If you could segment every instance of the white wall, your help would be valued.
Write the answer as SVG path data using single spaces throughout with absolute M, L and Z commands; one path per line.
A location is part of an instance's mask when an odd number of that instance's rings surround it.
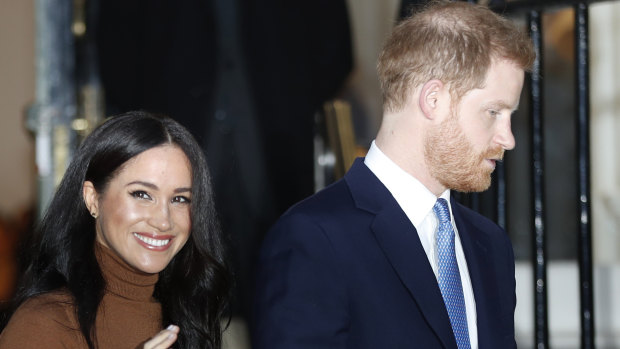
M 620 239 L 620 195 L 620 154 L 619 150 L 620 140 L 618 136 L 620 131 L 620 68 L 618 64 L 620 60 L 620 44 L 617 39 L 620 31 L 620 2 L 616 1 L 597 4 L 590 6 L 590 20 L 591 50 L 590 57 L 592 66 L 590 71 L 591 87 L 591 111 L 592 115 L 591 136 L 592 179 L 591 183 L 593 200 L 592 206 L 594 243 L 594 257 L 597 263 L 608 265 L 619 263 Z
M 558 349 L 575 349 L 580 348 L 580 320 L 579 283 L 578 267 L 576 262 L 551 262 L 548 266 L 547 274 L 548 292 L 548 318 L 550 347 Z M 620 292 L 620 265 L 595 267 L 593 277 L 594 281 L 595 315 L 594 321 L 595 325 L 596 347 L 600 349 L 613 348 L 620 348 Z M 533 348 L 534 338 L 534 326 L 533 271 L 531 263 L 518 263 L 516 269 L 517 293 L 517 308 L 515 314 L 515 324 L 518 347 L 522 349 Z

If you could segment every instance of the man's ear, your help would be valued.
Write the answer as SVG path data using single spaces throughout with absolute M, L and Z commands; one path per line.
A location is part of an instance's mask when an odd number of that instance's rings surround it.
M 86 207 L 92 216 L 96 218 L 99 214 L 98 201 L 98 194 L 95 188 L 93 183 L 90 181 L 85 181 L 83 184 L 83 197 Z
M 435 79 L 427 82 L 422 86 L 419 97 L 419 104 L 420 108 L 425 116 L 430 119 L 433 119 L 439 103 L 439 99 L 442 91 L 444 87 L 444 83 L 439 80 Z

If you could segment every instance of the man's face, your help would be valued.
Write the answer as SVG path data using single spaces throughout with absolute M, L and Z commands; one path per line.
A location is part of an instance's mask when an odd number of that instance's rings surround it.
M 467 92 L 440 125 L 427 134 L 425 142 L 425 159 L 431 176 L 446 188 L 464 192 L 480 192 L 489 188 L 491 181 L 491 174 L 495 168 L 496 161 L 502 160 L 504 151 L 514 149 L 515 141 L 511 129 L 511 115 L 517 108 L 524 78 L 524 71 L 513 63 L 506 60 L 495 60 L 489 70 L 483 87 Z

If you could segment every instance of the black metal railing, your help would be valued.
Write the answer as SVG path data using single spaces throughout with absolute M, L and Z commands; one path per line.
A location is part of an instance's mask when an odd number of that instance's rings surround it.
M 579 198 L 578 202 L 579 234 L 578 244 L 580 292 L 581 328 L 582 335 L 581 342 L 582 348 L 594 348 L 595 336 L 594 323 L 592 248 L 591 209 L 590 180 L 590 140 L 589 136 L 590 122 L 589 75 L 588 3 L 580 2 L 575 5 L 575 31 L 576 81 L 577 119 L 578 180 Z
M 534 297 L 535 303 L 534 316 L 535 320 L 534 324 L 535 342 L 537 348 L 548 348 L 549 339 L 548 330 L 547 275 L 546 261 L 547 262 L 545 225 L 544 162 L 543 85 L 542 87 L 543 64 L 542 13 L 538 10 L 530 10 L 528 14 L 528 27 L 537 55 L 529 80 L 530 102 L 531 138 L 532 153 L 531 170 L 534 232 L 533 237 Z
M 549 348 L 547 289 L 547 261 L 546 244 L 544 166 L 543 85 L 544 72 L 542 68 L 543 64 L 542 16 L 548 8 L 563 6 L 572 6 L 575 14 L 575 38 L 576 122 L 577 138 L 576 136 L 578 191 L 578 244 L 581 338 L 581 348 L 595 348 L 592 243 L 590 176 L 590 148 L 589 131 L 590 127 L 589 62 L 588 5 L 596 1 L 524 0 L 522 1 L 491 1 L 490 6 L 495 10 L 504 14 L 526 13 L 529 32 L 538 55 L 529 81 L 531 136 L 531 167 L 532 181 L 531 185 L 533 214 L 532 257 L 534 272 L 534 286 L 535 348 Z M 506 220 L 498 213 L 506 211 L 506 193 L 497 189 L 497 222 L 504 227 Z M 500 189 L 504 184 L 503 174 L 499 174 L 497 180 Z

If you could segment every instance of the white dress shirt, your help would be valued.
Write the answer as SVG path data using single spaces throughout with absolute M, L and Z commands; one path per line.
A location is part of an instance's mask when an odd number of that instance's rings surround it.
M 438 220 L 432 209 L 438 198 L 414 177 L 403 170 L 380 150 L 373 141 L 364 161 L 367 166 L 390 192 L 415 228 L 436 277 L 438 273 L 438 262 L 437 257 L 436 234 L 438 226 Z M 450 190 L 446 190 L 440 197 L 446 199 L 450 208 L 451 221 L 455 232 L 455 247 L 456 257 L 462 283 L 467 316 L 468 329 L 472 349 L 478 349 L 478 343 L 476 313 L 476 306 L 470 277 L 459 234 L 455 224 L 450 203 Z

